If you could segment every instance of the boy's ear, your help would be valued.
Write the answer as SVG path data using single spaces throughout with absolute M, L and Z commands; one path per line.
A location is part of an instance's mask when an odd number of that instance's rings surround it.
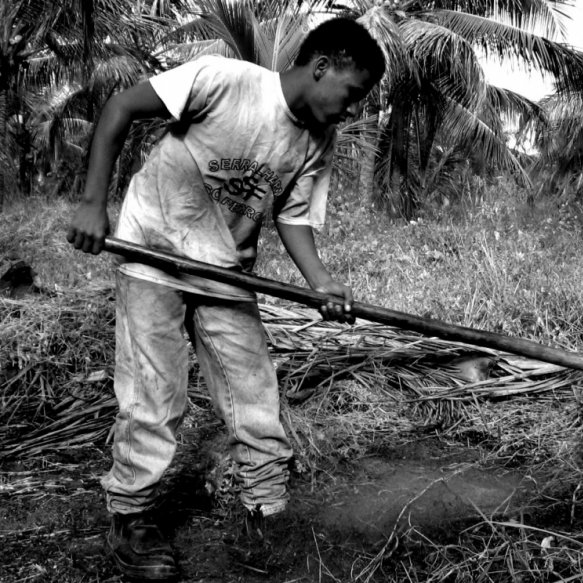
M 324 76 L 326 72 L 331 66 L 331 62 L 330 58 L 324 55 L 321 55 L 313 60 L 313 74 L 316 81 L 320 80 Z

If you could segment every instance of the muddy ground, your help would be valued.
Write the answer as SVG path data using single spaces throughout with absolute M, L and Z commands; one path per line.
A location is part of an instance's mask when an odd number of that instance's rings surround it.
M 430 539 L 442 544 L 455 541 L 463 527 L 479 519 L 476 508 L 489 515 L 511 517 L 522 512 L 534 494 L 534 484 L 515 471 L 481 467 L 479 447 L 449 443 L 436 436 L 417 435 L 396 449 L 385 443 L 365 458 L 349 461 L 339 459 L 309 471 L 299 465 L 292 471 L 291 487 L 293 500 L 283 519 L 270 527 L 270 545 L 262 548 L 251 546 L 241 534 L 242 515 L 230 475 L 230 465 L 225 452 L 222 429 L 209 412 L 182 432 L 178 456 L 167 476 L 159 512 L 161 524 L 177 550 L 182 581 L 265 582 L 277 583 L 366 580 L 359 577 L 376 557 L 377 569 L 370 581 L 386 581 L 403 563 L 418 565 L 421 574 Z M 109 466 L 109 447 L 92 445 L 28 461 L 6 462 L 0 467 L 0 582 L 9 583 L 25 581 L 52 582 L 110 582 L 123 580 L 104 552 L 104 536 L 109 524 L 98 479 Z

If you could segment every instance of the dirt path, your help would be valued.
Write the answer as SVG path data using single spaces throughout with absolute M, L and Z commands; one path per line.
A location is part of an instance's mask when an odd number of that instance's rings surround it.
M 167 477 L 160 513 L 161 522 L 177 550 L 183 581 L 270 582 L 352 581 L 375 565 L 371 581 L 386 581 L 395 563 L 414 552 L 422 562 L 424 537 L 437 537 L 441 544 L 458 533 L 460 526 L 476 520 L 476 506 L 488 514 L 497 513 L 508 516 L 527 499 L 531 485 L 518 474 L 478 468 L 478 450 L 451 445 L 437 439 L 420 438 L 396 449 L 387 449 L 355 462 L 320 469 L 309 475 L 294 472 L 292 478 L 293 501 L 284 520 L 277 523 L 270 532 L 271 545 L 265 548 L 251 547 L 240 534 L 242 514 L 236 499 L 219 425 L 209 417 L 203 429 L 185 429 L 177 458 Z M 32 462 L 3 465 L 0 481 L 1 554 L 0 581 L 10 583 L 23 581 L 64 582 L 101 582 L 122 580 L 102 549 L 108 522 L 98 478 L 109 466 L 108 448 L 86 447 Z

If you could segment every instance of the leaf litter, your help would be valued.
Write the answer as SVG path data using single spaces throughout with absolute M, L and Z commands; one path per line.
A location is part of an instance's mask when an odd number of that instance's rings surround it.
M 437 339 L 361 320 L 353 327 L 321 321 L 316 312 L 299 306 L 260 303 L 266 335 L 280 383 L 282 398 L 282 419 L 297 452 L 296 466 L 313 471 L 326 459 L 356 460 L 388 441 L 394 446 L 424 435 L 438 435 L 456 442 L 481 444 L 487 452 L 481 462 L 545 472 L 546 480 L 539 488 L 541 495 L 558 504 L 557 493 L 570 497 L 572 523 L 576 518 L 581 475 L 582 373 L 486 349 Z M 0 300 L 0 460 L 35 460 L 62 450 L 107 444 L 116 409 L 113 387 L 115 305 L 112 288 L 92 286 L 84 290 L 62 291 L 51 295 Z M 459 572 L 473 573 L 485 540 L 494 557 L 482 571 L 483 580 L 501 581 L 490 574 L 499 562 L 523 560 L 526 546 L 541 548 L 537 538 L 546 541 L 543 560 L 536 560 L 537 580 L 547 580 L 549 564 L 571 577 L 581 565 L 576 553 L 583 537 L 578 534 L 550 551 L 548 540 L 563 540 L 550 531 L 539 533 L 519 528 L 511 529 L 486 517 L 463 533 L 465 543 L 452 549 L 433 544 L 426 581 L 445 580 L 455 554 L 459 560 Z M 0 495 L 41 495 L 52 488 L 66 488 L 65 481 L 48 483 L 35 471 L 34 475 L 7 472 L 0 475 Z M 208 393 L 193 356 L 188 392 L 190 414 L 210 408 Z M 467 376 L 459 364 L 461 358 L 488 363 L 487 377 Z M 362 564 L 358 580 L 367 580 L 383 566 L 379 554 Z M 215 494 L 233 493 L 218 482 Z M 407 555 L 394 567 L 407 569 Z

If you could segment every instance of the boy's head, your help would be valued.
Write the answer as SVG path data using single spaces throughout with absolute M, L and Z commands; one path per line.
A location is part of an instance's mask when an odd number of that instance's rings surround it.
M 304 40 L 301 46 L 295 62 L 298 67 L 308 65 L 315 57 L 326 56 L 338 70 L 353 68 L 369 71 L 373 85 L 380 80 L 385 70 L 385 62 L 383 54 L 379 46 L 364 26 L 349 18 L 335 18 L 326 21 L 310 32 Z
M 313 121 L 321 125 L 328 125 L 338 123 L 357 114 L 358 104 L 381 78 L 385 69 L 385 61 L 381 49 L 365 28 L 352 19 L 344 18 L 334 18 L 323 23 L 309 33 L 300 48 L 295 65 L 304 69 L 308 77 L 305 93 L 305 98 L 312 115 Z

